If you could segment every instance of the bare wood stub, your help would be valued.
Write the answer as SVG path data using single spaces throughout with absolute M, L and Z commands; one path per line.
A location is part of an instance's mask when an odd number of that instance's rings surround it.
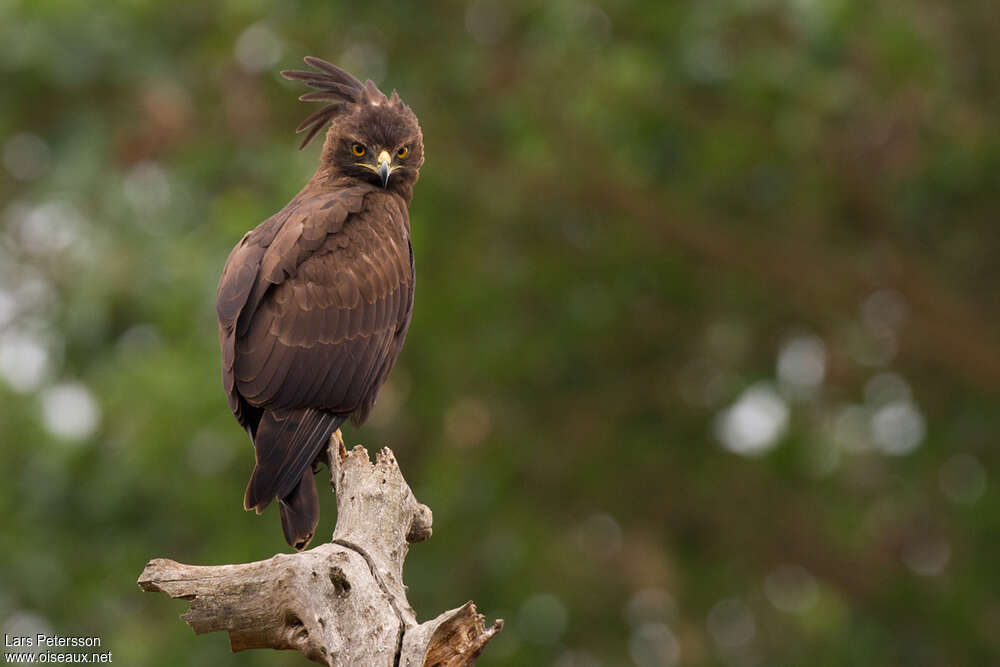
M 472 601 L 421 624 L 406 598 L 401 572 L 410 543 L 427 539 L 432 533 L 432 511 L 416 500 L 401 473 L 392 451 L 387 448 L 380 450 L 373 465 L 365 448 L 357 446 L 348 453 L 338 430 L 331 439 L 328 455 L 332 485 L 337 494 L 338 516 L 332 541 L 301 553 L 276 555 L 268 560 L 236 565 L 192 566 L 165 559 L 151 559 L 137 582 L 142 590 L 189 600 L 189 610 L 181 616 L 197 634 L 227 630 L 233 652 L 256 648 L 291 649 L 316 662 L 333 667 L 363 665 L 456 667 L 473 664 L 485 646 L 504 627 L 501 619 L 488 629 Z

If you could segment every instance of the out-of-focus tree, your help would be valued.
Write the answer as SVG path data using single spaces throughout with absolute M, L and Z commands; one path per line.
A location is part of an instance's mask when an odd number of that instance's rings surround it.
M 253 450 L 227 411 L 219 379 L 213 291 L 226 254 L 241 235 L 287 201 L 313 172 L 319 148 L 298 152 L 292 131 L 306 110 L 277 72 L 316 54 L 402 95 L 422 119 L 428 156 L 411 210 L 419 287 L 409 341 L 368 427 L 346 432 L 348 442 L 391 443 L 418 497 L 435 511 L 435 536 L 412 550 L 406 580 L 419 615 L 474 599 L 509 624 L 481 660 L 483 665 L 864 664 L 987 664 L 1000 660 L 1000 496 L 996 485 L 1000 330 L 997 318 L 1000 174 L 1000 15 L 991 3 L 750 2 L 474 2 L 416 5 L 303 2 L 113 4 L 14 1 L 0 4 L 0 423 L 0 618 L 5 632 L 98 635 L 123 665 L 300 664 L 299 656 L 267 653 L 230 655 L 223 636 L 196 638 L 176 623 L 177 605 L 139 594 L 134 580 L 151 553 L 196 563 L 252 561 L 285 549 L 279 530 L 240 508 Z

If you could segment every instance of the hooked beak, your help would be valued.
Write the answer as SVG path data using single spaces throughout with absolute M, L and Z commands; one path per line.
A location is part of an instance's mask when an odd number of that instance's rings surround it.
M 390 166 L 391 158 L 388 151 L 382 150 L 378 156 L 376 172 L 382 180 L 383 188 L 386 188 L 390 175 L 394 169 Z

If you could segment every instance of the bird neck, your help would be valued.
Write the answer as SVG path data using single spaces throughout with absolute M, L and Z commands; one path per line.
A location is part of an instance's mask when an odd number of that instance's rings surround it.
M 390 180 L 389 187 L 384 189 L 365 181 L 344 173 L 335 166 L 323 162 L 317 170 L 310 181 L 310 185 L 324 189 L 347 186 L 367 185 L 374 191 L 381 191 L 399 196 L 407 206 L 412 199 L 413 191 L 413 184 L 408 181 L 401 181 L 394 183 Z

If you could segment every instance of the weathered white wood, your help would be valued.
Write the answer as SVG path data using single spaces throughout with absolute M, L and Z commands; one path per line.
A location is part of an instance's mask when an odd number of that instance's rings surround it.
M 490 629 L 484 626 L 484 617 L 477 613 L 475 605 L 470 601 L 461 607 L 446 612 L 432 620 L 410 629 L 404 634 L 401 658 L 398 664 L 403 667 L 420 667 L 424 665 L 438 667 L 459 667 L 472 664 L 485 646 L 503 628 L 503 619 L 498 619 Z
M 388 447 L 379 451 L 373 465 L 366 450 L 359 446 L 347 452 L 338 430 L 332 438 L 328 452 L 331 483 L 337 495 L 338 516 L 332 542 L 301 553 L 277 555 L 267 560 L 237 565 L 191 566 L 164 559 L 151 559 L 137 582 L 142 590 L 190 600 L 189 610 L 181 617 L 198 633 L 227 630 L 233 652 L 254 648 L 293 649 L 316 662 L 334 667 L 360 665 L 459 667 L 472 664 L 487 643 L 503 628 L 502 619 L 488 629 L 471 602 L 420 625 L 407 599 L 402 573 L 409 543 L 428 539 L 432 532 L 432 511 L 415 499 Z

